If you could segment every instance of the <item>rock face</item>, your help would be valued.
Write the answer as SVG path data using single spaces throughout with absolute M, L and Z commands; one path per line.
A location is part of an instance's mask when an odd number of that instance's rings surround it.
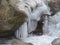
M 52 45 L 60 45 L 60 38 L 57 38 L 52 41 Z
M 17 11 L 15 8 L 10 5 L 6 5 L 6 6 L 1 4 L 0 7 L 0 36 L 3 36 L 1 37 L 6 36 L 7 36 L 11 34 L 16 30 L 17 30 L 22 23 L 24 23 L 24 20 L 25 22 L 27 17 L 25 13 L 21 11 Z
M 20 40 L 14 39 L 13 38 L 13 42 L 12 45 L 32 45 L 34 44 L 24 42 Z

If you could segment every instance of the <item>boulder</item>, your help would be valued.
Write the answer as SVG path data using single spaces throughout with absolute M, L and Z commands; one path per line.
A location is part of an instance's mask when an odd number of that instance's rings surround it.
M 3 36 L 1 37 L 11 35 L 14 31 L 15 33 L 15 29 L 16 31 L 20 26 L 21 25 L 26 21 L 27 17 L 25 13 L 21 11 L 17 11 L 15 8 L 10 5 L 5 5 L 7 6 L 1 5 L 0 6 L 0 37 Z
M 21 40 L 13 39 L 13 41 L 12 45 L 34 45 L 31 43 L 27 43 Z
M 51 10 L 53 13 L 54 14 L 58 11 L 60 11 L 60 0 L 50 0 L 48 3 L 48 4 L 51 9 Z
M 57 38 L 52 41 L 52 45 L 60 45 L 60 38 Z

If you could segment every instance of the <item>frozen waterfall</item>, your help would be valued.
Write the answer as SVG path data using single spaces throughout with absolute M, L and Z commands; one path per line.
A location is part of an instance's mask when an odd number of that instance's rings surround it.
M 51 14 L 50 9 L 47 5 L 47 2 L 45 5 L 45 1 L 41 0 L 15 0 L 17 1 L 13 0 L 10 0 L 10 4 L 14 7 L 19 11 L 22 11 L 24 14 L 25 12 L 28 18 L 27 21 L 24 22 L 19 28 L 19 30 L 18 28 L 15 34 L 18 39 L 21 39 L 26 42 L 30 42 L 35 45 L 51 45 L 51 43 L 54 39 L 59 38 L 60 38 L 60 11 L 55 14 L 54 16 L 50 16 Z M 43 30 L 43 35 L 42 36 L 38 36 L 34 35 L 35 36 L 31 35 L 33 36 L 29 36 L 29 33 L 35 30 L 37 26 L 37 23 L 40 19 L 43 13 L 44 15 L 45 13 L 44 17 L 45 15 L 45 19 L 43 23 L 44 23 Z
M 60 38 L 60 11 L 58 12 L 53 16 L 48 16 L 50 17 L 47 16 L 45 17 L 44 26 L 43 28 L 46 29 L 42 31 L 44 31 L 44 34 L 41 36 L 32 36 L 25 39 L 23 40 L 26 42 L 29 42 L 33 44 L 34 45 L 52 45 L 52 41 L 58 38 Z M 54 43 L 56 43 L 60 45 L 60 40 L 58 41 Z M 30 41 L 28 41 L 28 40 L 29 40 Z
M 18 34 L 17 34 L 19 38 L 21 37 L 21 38 L 27 37 L 28 33 L 32 32 L 32 31 L 34 31 L 36 28 L 37 27 L 37 23 L 40 19 L 42 14 L 47 14 L 47 15 L 51 15 L 51 13 L 50 13 L 50 8 L 44 2 L 41 1 L 40 2 L 39 4 L 35 4 L 36 2 L 35 2 L 36 0 L 34 0 L 31 2 L 31 0 L 30 1 L 21 2 L 17 4 L 18 7 L 17 8 L 20 10 L 26 13 L 26 15 L 28 16 L 28 21 L 27 22 L 25 22 L 26 24 L 19 28 L 17 31 Z M 33 11 L 31 11 L 31 8 L 33 9 Z M 32 3 L 33 5 L 30 4 L 30 3 Z M 38 7 L 35 6 L 38 5 Z M 20 33 L 21 30 L 21 33 Z M 23 28 L 25 28 L 23 29 Z M 28 5 L 29 4 L 29 5 Z M 40 5 L 39 4 L 40 4 Z M 34 8 L 35 8 L 35 9 Z M 19 30 L 20 30 L 20 31 Z

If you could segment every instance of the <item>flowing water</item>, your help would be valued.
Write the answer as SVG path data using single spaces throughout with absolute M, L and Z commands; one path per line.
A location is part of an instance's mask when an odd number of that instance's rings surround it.
M 56 15 L 58 16 L 53 16 L 53 17 L 45 16 L 44 26 L 43 26 L 43 35 L 42 36 L 36 36 L 36 35 L 29 36 L 29 34 L 28 33 L 30 33 L 30 32 L 34 31 L 37 25 L 37 22 L 39 21 L 42 14 L 49 14 L 50 15 L 50 12 L 49 11 L 51 10 L 48 8 L 49 7 L 44 4 L 44 2 L 42 2 L 42 8 L 41 5 L 39 5 L 40 7 L 37 8 L 37 9 L 34 8 L 35 3 L 34 2 L 32 2 L 33 5 L 31 6 L 31 4 L 30 4 L 31 2 L 30 3 L 28 3 L 30 5 L 30 7 L 29 6 L 27 6 L 28 7 L 28 11 L 26 7 L 25 8 L 20 8 L 21 6 L 18 4 L 20 7 L 18 7 L 20 9 L 26 12 L 28 15 L 27 15 L 28 16 L 28 22 L 24 22 L 24 24 L 18 30 L 16 33 L 16 37 L 20 39 L 23 39 L 23 41 L 25 41 L 25 42 L 31 42 L 32 44 L 34 44 L 34 45 L 51 45 L 51 43 L 55 38 L 59 38 L 60 37 L 60 21 L 59 20 L 60 18 L 59 18 L 60 16 L 59 15 L 60 15 L 60 12 L 58 12 Z M 30 7 L 32 7 L 34 10 L 32 13 L 30 9 Z M 22 4 L 22 7 L 24 7 L 26 5 Z M 7 41 L 6 42 L 8 43 L 8 42 L 10 42 L 10 41 L 7 42 Z M 9 43 L 8 45 L 10 45 Z M 3 45 L 3 44 L 0 44 Z M 35 0 L 36 1 L 36 0 Z M 28 2 L 29 2 L 29 1 Z M 34 4 L 33 3 L 34 3 Z M 25 8 L 26 8 L 26 9 Z M 31 13 L 31 14 L 30 14 Z M 57 18 L 56 17 L 57 17 Z M 58 20 L 58 21 L 57 21 Z M 28 36 L 29 36 L 29 37 Z M 4 45 L 5 45 L 5 44 Z M 7 44 L 6 44 L 7 45 Z

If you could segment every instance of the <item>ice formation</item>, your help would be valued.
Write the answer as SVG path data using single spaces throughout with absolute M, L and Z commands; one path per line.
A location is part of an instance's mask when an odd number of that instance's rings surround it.
M 33 0 L 33 1 L 32 0 L 27 0 L 23 2 L 21 1 L 20 3 L 17 3 L 17 7 L 19 9 L 19 11 L 22 11 L 25 12 L 28 17 L 28 22 L 26 22 L 27 24 L 26 24 L 23 26 L 25 29 L 19 29 L 19 30 L 23 30 L 22 33 L 23 33 L 23 31 L 24 31 L 24 33 L 27 33 L 27 34 L 33 31 L 36 29 L 37 23 L 40 20 L 42 14 L 48 14 L 48 15 L 51 15 L 51 13 L 50 13 L 50 8 L 43 2 L 41 0 L 38 2 L 36 0 Z M 25 34 L 21 34 L 21 36 L 24 35 L 23 37 L 25 37 Z M 20 31 L 17 32 L 19 36 Z M 27 28 L 25 28 L 25 25 L 27 26 Z M 33 11 L 31 10 L 32 7 Z M 26 30 L 27 30 L 28 32 L 26 32 Z M 37 5 L 38 5 L 38 6 Z M 37 7 L 36 7 L 37 6 Z M 21 28 L 21 27 L 20 27 Z M 25 30 L 25 31 L 24 31 Z
M 60 17 L 60 11 L 58 12 L 53 16 L 50 16 L 48 20 L 50 21 L 48 21 L 49 25 L 48 23 L 48 28 L 49 32 L 48 35 L 52 36 L 56 36 L 60 37 L 60 19 L 59 21 Z
M 9 0 L 11 5 L 17 9 L 17 10 L 22 11 L 25 13 L 26 13 L 26 14 L 28 17 L 28 21 L 24 22 L 24 23 L 16 32 L 16 37 L 19 39 L 24 39 L 25 42 L 30 42 L 34 44 L 35 45 L 51 45 L 52 40 L 54 40 L 56 38 L 60 37 L 60 19 L 59 21 L 60 17 L 60 12 L 58 12 L 53 16 L 47 16 L 51 14 L 50 12 L 50 8 L 41 0 L 19 0 L 13 1 L 15 0 Z M 32 32 L 32 30 L 33 32 L 37 25 L 38 20 L 39 21 L 42 14 L 49 14 L 45 16 L 45 19 L 43 28 L 43 32 L 44 32 L 42 36 L 38 36 L 28 37 L 28 33 Z M 14 2 L 14 3 L 13 4 L 13 2 Z

